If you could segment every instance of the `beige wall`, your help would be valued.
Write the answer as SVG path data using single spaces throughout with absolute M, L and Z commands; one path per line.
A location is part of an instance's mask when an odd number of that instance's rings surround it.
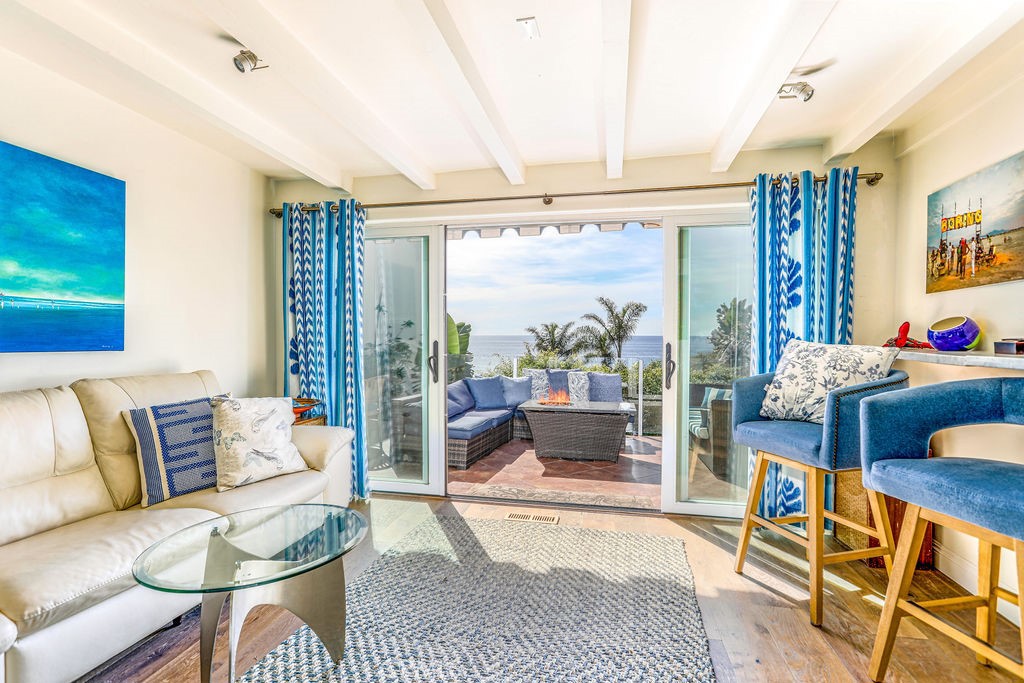
M 265 264 L 266 249 L 262 215 L 267 193 L 263 176 L 232 160 L 53 73 L 0 49 L 0 90 L 5 104 L 0 108 L 0 135 L 4 140 L 126 181 L 126 323 L 124 352 L 0 354 L 0 390 L 56 385 L 83 377 L 210 368 L 226 388 L 245 395 L 273 390 L 267 346 L 268 282 L 274 277 Z
M 927 195 L 971 173 L 1024 150 L 1024 126 L 1020 126 L 1020 113 L 1024 104 L 1024 80 L 1020 80 L 1019 60 L 1024 54 L 1024 46 L 1017 45 L 1017 59 L 994 62 L 979 77 L 993 82 L 986 96 L 997 93 L 973 111 L 959 106 L 949 108 L 949 118 L 934 112 L 906 131 L 897 148 L 911 148 L 899 157 L 899 193 L 896 246 L 899 262 L 892 281 L 895 294 L 895 318 L 912 322 L 912 336 L 925 337 L 928 324 L 944 317 L 964 314 L 976 319 L 983 328 L 983 349 L 992 350 L 991 340 L 1007 336 L 1024 336 L 1024 281 L 925 295 L 925 268 Z M 1024 428 L 1005 426 L 980 426 L 940 432 L 934 439 L 935 451 L 944 456 L 986 457 L 1024 463 Z M 970 538 L 940 529 L 936 535 L 938 568 L 972 590 L 976 586 L 977 546 Z M 911 375 L 912 385 L 977 377 L 1024 376 L 1023 371 L 999 371 L 953 367 L 914 362 L 902 364 Z M 980 101 L 978 97 L 966 97 L 963 88 L 947 92 L 948 102 L 969 103 Z M 1012 556 L 1006 555 L 1002 564 L 1004 585 L 1013 588 Z M 1003 605 L 1007 614 L 1015 618 L 1015 610 Z M 960 120 L 954 119 L 966 109 L 970 112 Z M 977 80 L 961 87 L 970 89 L 978 84 Z

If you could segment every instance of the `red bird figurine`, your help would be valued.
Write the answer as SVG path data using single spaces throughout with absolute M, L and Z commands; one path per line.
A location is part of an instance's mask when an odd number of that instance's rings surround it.
M 882 346 L 889 347 L 927 349 L 933 348 L 931 344 L 927 342 L 917 340 L 909 337 L 910 324 L 908 320 L 900 325 L 897 337 L 889 338 Z

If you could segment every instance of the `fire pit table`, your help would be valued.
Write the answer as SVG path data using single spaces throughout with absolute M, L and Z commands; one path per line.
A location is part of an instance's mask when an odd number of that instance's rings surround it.
M 529 400 L 518 407 L 523 411 L 532 433 L 536 456 L 576 460 L 598 460 L 616 462 L 621 448 L 630 417 L 635 415 L 636 409 L 632 404 L 624 402 L 605 402 L 583 401 L 571 403 L 543 403 L 537 400 Z

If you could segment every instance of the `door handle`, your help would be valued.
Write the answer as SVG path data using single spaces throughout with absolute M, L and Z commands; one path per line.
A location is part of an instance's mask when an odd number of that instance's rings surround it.
M 676 363 L 672 358 L 672 346 L 670 342 L 665 343 L 665 389 L 672 389 L 672 377 L 674 374 L 677 367 Z
M 439 362 L 439 344 L 436 340 L 432 342 L 432 353 L 427 359 L 429 371 L 431 372 L 433 384 L 438 382 Z

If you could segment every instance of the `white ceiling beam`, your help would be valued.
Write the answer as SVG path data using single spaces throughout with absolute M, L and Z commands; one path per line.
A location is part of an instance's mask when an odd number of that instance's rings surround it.
M 258 0 L 194 0 L 208 17 L 256 54 L 282 77 L 389 164 L 421 189 L 430 190 L 436 188 L 435 173 L 404 140 L 380 118 L 370 105 L 356 95 L 331 67 L 326 64 L 277 16 Z
M 823 157 L 826 164 L 838 163 L 861 147 L 998 38 L 1024 19 L 1024 3 L 1011 1 L 994 13 L 984 12 L 984 5 L 979 5 L 976 15 L 947 26 L 906 61 L 894 67 L 892 75 L 854 111 L 840 131 L 825 143 Z M 955 108 L 968 107 L 969 103 L 958 102 Z
M 624 148 L 626 127 L 629 52 L 630 48 L 631 0 L 603 0 L 602 9 L 603 56 L 603 94 L 606 173 L 608 179 L 618 179 L 623 177 Z
M 775 10 L 775 20 L 761 54 L 751 61 L 753 68 L 744 88 L 740 92 L 735 104 L 711 153 L 711 169 L 714 173 L 727 171 L 772 103 L 776 100 L 779 88 L 785 83 L 836 5 L 836 0 L 790 0 L 785 3 L 764 4 L 759 6 L 764 11 Z
M 447 90 L 459 107 L 473 131 L 512 185 L 525 184 L 525 166 L 513 138 L 496 106 L 469 50 L 443 0 L 401 0 L 400 6 L 415 35 L 421 39 L 426 52 Z
M 92 9 L 68 0 L 16 0 L 30 15 L 60 29 L 62 37 L 56 50 L 40 46 L 37 35 L 25 35 L 24 29 L 13 22 L 3 22 L 4 46 L 43 66 L 61 73 L 61 63 L 69 38 L 78 41 L 86 49 L 92 49 L 101 65 L 121 71 L 129 78 L 145 82 L 145 87 L 159 89 L 161 94 L 200 118 L 282 163 L 328 187 L 352 189 L 352 175 L 343 171 L 336 162 L 315 151 L 283 129 L 249 109 L 243 102 L 227 95 L 220 89 L 120 26 L 112 23 Z M 117 102 L 125 99 L 120 87 L 108 74 L 101 82 L 113 85 L 103 93 Z

